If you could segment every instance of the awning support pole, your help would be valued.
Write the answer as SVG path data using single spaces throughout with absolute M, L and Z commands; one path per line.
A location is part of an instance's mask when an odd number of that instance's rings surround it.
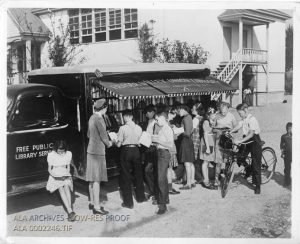
M 242 97 L 243 93 L 242 88 L 242 79 L 243 67 L 242 63 L 243 43 L 243 25 L 242 18 L 240 18 L 239 21 L 239 44 L 240 56 L 241 54 L 240 58 L 239 75 L 239 100 L 238 98 L 239 103 L 242 103 Z

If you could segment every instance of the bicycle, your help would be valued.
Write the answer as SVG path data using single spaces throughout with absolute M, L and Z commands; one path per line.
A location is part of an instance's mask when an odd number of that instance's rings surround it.
M 228 133 L 226 132 L 221 135 L 220 142 L 222 148 L 223 156 L 223 160 L 225 167 L 221 172 L 220 177 L 221 175 L 220 185 L 222 198 L 224 198 L 228 192 L 229 188 L 234 176 L 234 168 L 236 164 L 240 167 L 240 166 L 244 166 L 244 175 L 248 167 L 249 170 L 252 162 L 252 158 L 249 153 L 246 149 L 246 145 L 253 142 L 253 141 L 246 142 L 236 146 L 233 142 L 233 137 Z M 270 147 L 263 147 L 262 150 L 261 176 L 261 184 L 265 184 L 269 182 L 272 177 L 274 173 L 277 162 L 276 152 Z M 266 143 L 262 140 L 262 146 Z

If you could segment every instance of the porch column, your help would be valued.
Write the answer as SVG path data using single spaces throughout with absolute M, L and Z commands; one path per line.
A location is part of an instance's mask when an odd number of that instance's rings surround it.
M 239 103 L 242 103 L 242 100 L 243 96 L 242 98 L 243 93 L 242 88 L 242 56 L 243 40 L 243 25 L 242 18 L 240 18 L 239 21 L 239 44 L 240 56 L 241 54 L 240 58 L 241 62 L 240 61 L 239 72 Z
M 26 43 L 26 49 L 25 53 L 26 53 L 25 57 L 26 61 L 26 71 L 30 71 L 32 70 L 31 61 L 32 60 L 31 57 L 31 40 L 27 40 Z
M 266 59 L 267 63 L 266 64 L 266 104 L 268 104 L 269 88 L 269 83 L 268 85 L 269 81 L 269 22 L 266 26 L 266 51 L 267 49 Z

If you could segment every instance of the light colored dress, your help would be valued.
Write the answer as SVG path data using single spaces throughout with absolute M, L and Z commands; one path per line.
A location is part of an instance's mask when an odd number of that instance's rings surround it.
M 55 152 L 56 151 L 51 151 L 53 152 L 48 153 L 47 159 L 49 166 L 54 169 L 55 167 L 57 172 L 59 171 L 59 168 L 61 168 L 61 172 L 66 171 L 65 168 L 69 165 L 70 165 L 72 158 L 72 154 L 70 151 L 66 151 L 65 155 L 60 155 Z M 73 184 L 72 177 L 67 174 L 65 175 L 67 176 L 59 177 L 54 177 L 50 174 L 49 177 L 47 184 L 46 189 L 52 193 L 53 192 L 59 188 L 63 186 L 68 185 L 73 192 Z
M 200 142 L 200 158 L 201 160 L 210 161 L 215 161 L 215 136 L 212 130 L 212 128 L 209 124 L 208 120 L 205 120 L 203 123 L 203 130 L 204 134 Z M 211 148 L 210 154 L 206 153 L 206 145 L 204 140 L 205 134 L 207 134 L 208 144 Z
M 216 126 L 219 128 L 228 128 L 233 129 L 237 123 L 235 118 L 233 114 L 229 112 L 226 115 L 226 116 L 219 114 L 219 117 L 217 118 L 217 122 Z M 220 147 L 219 143 L 221 134 L 222 134 L 221 130 L 216 130 L 216 150 L 215 148 L 216 154 L 216 163 L 221 164 L 223 163 L 223 148 Z

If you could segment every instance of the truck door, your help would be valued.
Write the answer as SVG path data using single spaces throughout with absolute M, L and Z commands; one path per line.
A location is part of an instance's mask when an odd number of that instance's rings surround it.
M 59 110 L 59 102 L 55 93 L 51 92 L 42 92 L 38 93 L 26 94 L 26 96 L 20 96 L 16 99 L 15 104 L 8 121 L 7 138 L 7 169 L 8 185 L 10 185 L 22 182 L 30 182 L 48 178 L 47 165 L 46 157 L 48 152 L 52 150 L 54 142 L 59 139 L 63 139 L 65 132 L 65 130 L 68 125 L 60 122 L 61 114 Z

